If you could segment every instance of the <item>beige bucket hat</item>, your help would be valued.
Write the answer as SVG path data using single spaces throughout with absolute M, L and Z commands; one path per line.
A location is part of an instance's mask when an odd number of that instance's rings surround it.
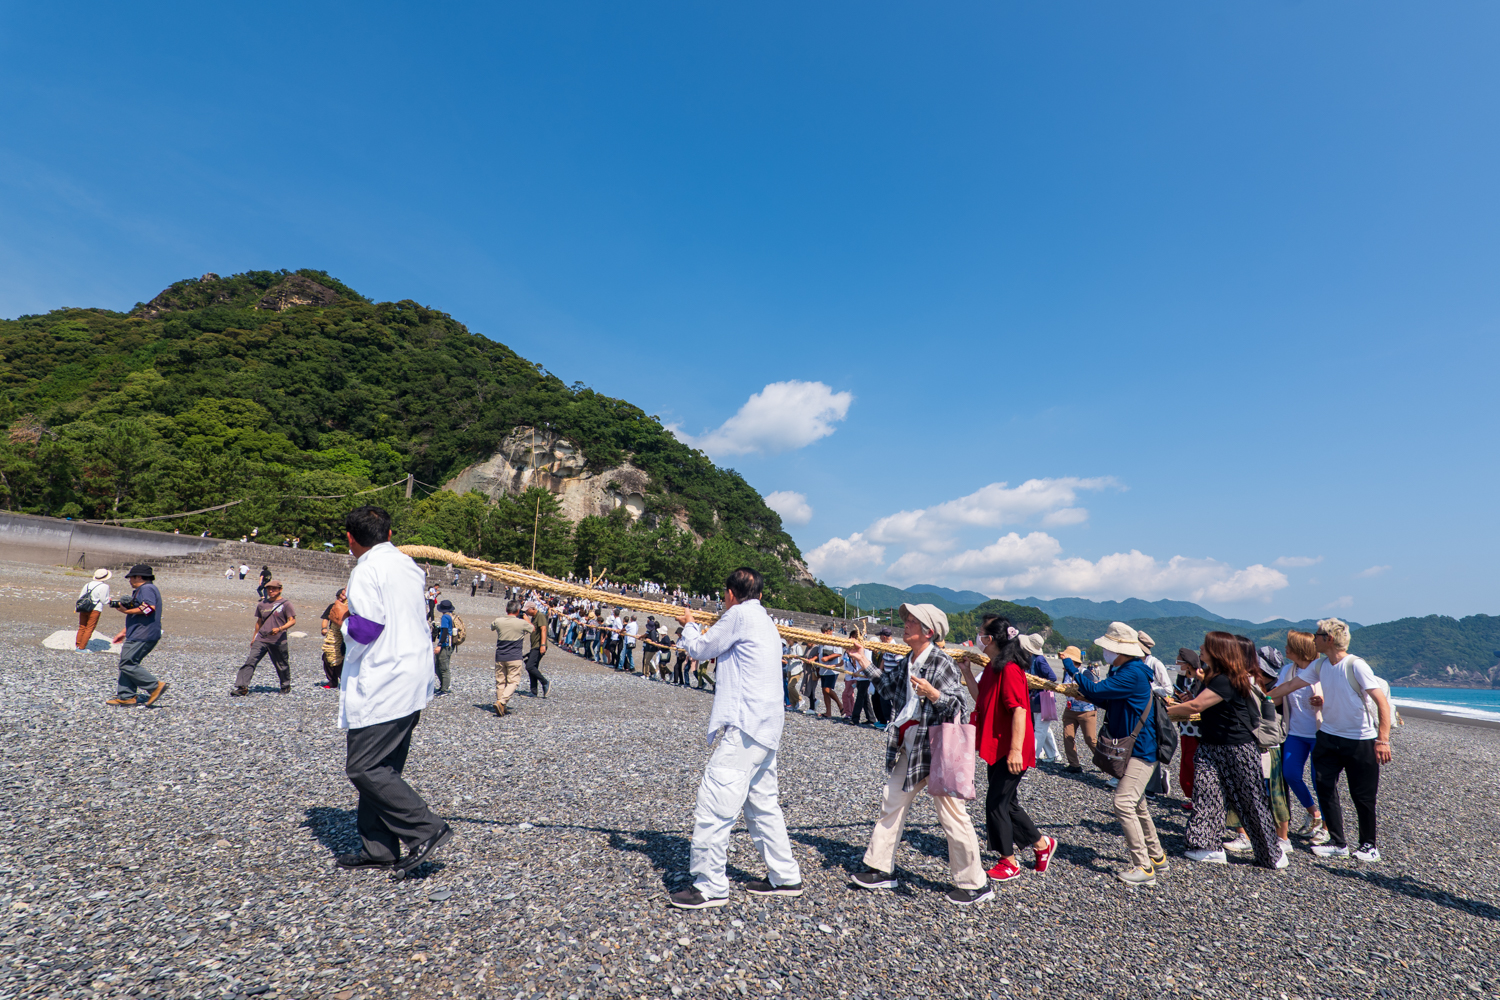
M 1112 653 L 1136 656 L 1145 656 L 1145 651 L 1139 643 L 1137 631 L 1125 623 L 1116 621 L 1111 623 L 1105 636 L 1096 639 L 1095 643 L 1103 649 Z
M 941 641 L 946 635 L 949 629 L 949 624 L 945 613 L 935 605 L 929 604 L 902 604 L 897 611 L 903 620 L 910 618 L 914 619 L 935 633 L 935 639 Z
M 1033 656 L 1041 655 L 1044 648 L 1045 637 L 1041 634 L 1025 634 L 1018 636 L 1018 641 L 1023 650 Z

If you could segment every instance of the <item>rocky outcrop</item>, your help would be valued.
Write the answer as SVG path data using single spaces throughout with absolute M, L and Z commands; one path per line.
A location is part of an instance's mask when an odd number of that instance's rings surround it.
M 143 319 L 152 319 L 167 313 L 230 303 L 233 297 L 229 286 L 222 283 L 219 275 L 208 271 L 197 280 L 191 279 L 164 290 L 149 302 L 139 306 L 132 312 Z M 193 286 L 191 297 L 184 292 L 184 284 Z
M 308 305 L 323 306 L 331 305 L 338 300 L 338 292 L 303 276 L 294 274 L 272 288 L 256 303 L 255 309 L 281 312 L 291 307 Z
M 552 431 L 521 425 L 506 437 L 489 459 L 465 468 L 445 484 L 443 488 L 461 493 L 474 489 L 496 499 L 504 495 L 517 495 L 534 486 L 541 486 L 558 497 L 562 514 L 574 523 L 589 515 L 606 515 L 618 507 L 625 507 L 633 518 L 645 514 L 649 475 L 628 462 L 597 472 L 588 471 L 584 454 L 570 441 Z
M 1390 679 L 1389 683 L 1394 687 L 1476 688 L 1487 688 L 1500 687 L 1500 663 L 1484 671 L 1465 670 L 1455 665 L 1450 665 L 1428 672 L 1418 663 L 1417 670 L 1403 677 Z

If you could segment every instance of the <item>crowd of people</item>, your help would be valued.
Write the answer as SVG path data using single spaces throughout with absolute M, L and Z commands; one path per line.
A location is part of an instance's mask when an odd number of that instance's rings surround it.
M 1152 886 L 1171 865 L 1151 812 L 1176 777 L 1188 815 L 1185 860 L 1222 865 L 1237 853 L 1272 871 L 1289 866 L 1298 835 L 1316 856 L 1377 863 L 1377 801 L 1381 767 L 1390 763 L 1393 714 L 1388 688 L 1349 647 L 1350 628 L 1338 619 L 1322 620 L 1314 633 L 1290 631 L 1285 653 L 1226 632 L 1208 632 L 1199 650 L 1179 649 L 1173 672 L 1152 654 L 1152 637 L 1118 621 L 1095 641 L 1107 662 L 1088 666 L 1072 645 L 1051 661 L 1044 653 L 1044 634 L 1023 634 L 1002 616 L 984 615 L 973 644 L 947 646 L 948 618 L 932 604 L 901 605 L 904 653 L 871 649 L 857 630 L 838 636 L 828 623 L 824 643 L 787 642 L 760 601 L 761 575 L 744 567 L 731 574 L 718 600 L 719 619 L 706 629 L 693 620 L 685 595 L 674 622 L 626 612 L 620 605 L 507 587 L 505 612 L 489 624 L 495 635 L 495 714 L 504 717 L 524 675 L 534 696 L 547 697 L 551 685 L 540 666 L 549 644 L 624 673 L 714 693 L 707 735 L 713 747 L 695 807 L 691 863 L 694 886 L 670 895 L 670 905 L 690 909 L 723 905 L 730 891 L 724 870 L 729 832 L 742 811 L 769 873 L 745 888 L 758 895 L 798 895 L 804 890 L 777 801 L 776 757 L 786 714 L 800 712 L 884 731 L 886 784 L 855 887 L 876 891 L 897 886 L 896 856 L 911 806 L 924 790 L 932 800 L 947 841 L 952 903 L 967 906 L 991 898 L 996 884 L 1048 870 L 1059 840 L 1042 832 L 1021 792 L 1039 762 L 1067 760 L 1060 773 L 1082 773 L 1078 737 L 1107 779 L 1129 862 L 1117 877 L 1129 886 Z M 320 617 L 325 685 L 340 689 L 339 726 L 348 731 L 346 770 L 359 795 L 360 851 L 337 860 L 345 868 L 384 868 L 401 878 L 454 835 L 401 778 L 417 717 L 430 700 L 451 691 L 450 658 L 468 629 L 425 570 L 390 544 L 389 514 L 373 506 L 349 513 L 345 533 L 357 566 Z M 153 705 L 169 687 L 143 665 L 161 636 L 162 599 L 150 565 L 130 569 L 131 597 L 110 599 L 110 570 L 97 571 L 78 597 L 78 650 L 83 651 L 105 607 L 126 615 L 113 707 Z M 269 655 L 282 692 L 292 689 L 287 637 L 298 617 L 280 582 L 262 570 L 249 651 L 229 693 L 245 697 L 257 665 Z M 968 814 L 978 759 L 987 765 L 984 847 Z M 1341 782 L 1354 802 L 1358 836 L 1348 839 L 1339 798 Z M 1300 828 L 1291 830 L 1293 796 L 1306 812 Z M 1062 753 L 1053 739 L 1053 721 L 1062 722 Z M 985 654 L 979 674 L 966 646 Z M 955 734 L 964 725 L 973 726 L 972 745 Z M 1059 720 L 1055 687 L 1068 698 Z

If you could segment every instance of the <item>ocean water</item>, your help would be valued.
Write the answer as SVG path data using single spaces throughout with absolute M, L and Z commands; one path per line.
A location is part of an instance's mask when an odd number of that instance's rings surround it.
M 1428 709 L 1466 717 L 1500 721 L 1500 689 L 1422 688 L 1392 687 L 1392 701 L 1397 705 Z

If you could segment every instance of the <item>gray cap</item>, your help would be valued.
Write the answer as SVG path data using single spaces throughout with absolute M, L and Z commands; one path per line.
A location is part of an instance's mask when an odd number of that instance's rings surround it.
M 945 613 L 935 605 L 929 604 L 901 604 L 898 611 L 903 620 L 910 618 L 917 621 L 926 628 L 934 632 L 936 640 L 943 640 L 949 629 L 949 624 Z

